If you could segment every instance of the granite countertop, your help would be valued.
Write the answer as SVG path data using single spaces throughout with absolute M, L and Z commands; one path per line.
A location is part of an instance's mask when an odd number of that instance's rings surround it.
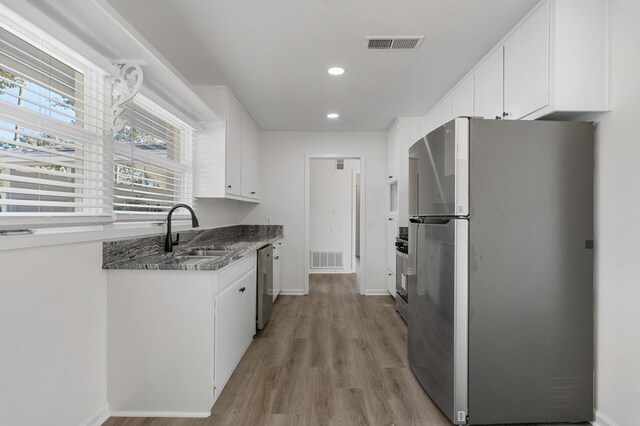
M 271 244 L 283 237 L 283 227 L 279 225 L 237 225 L 228 227 L 180 232 L 180 244 L 174 247 L 174 252 L 168 253 L 164 252 L 164 235 L 103 243 L 103 269 L 134 270 L 200 270 L 213 271 L 221 269 L 266 245 Z M 232 252 L 224 256 L 212 258 L 202 257 L 180 257 L 194 248 L 210 250 L 222 250 Z

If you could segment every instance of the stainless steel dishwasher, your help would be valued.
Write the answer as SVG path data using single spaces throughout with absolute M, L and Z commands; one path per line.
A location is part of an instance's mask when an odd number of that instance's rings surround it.
M 273 299 L 273 246 L 269 244 L 258 250 L 257 265 L 257 328 L 260 330 L 264 328 L 269 320 L 271 315 Z

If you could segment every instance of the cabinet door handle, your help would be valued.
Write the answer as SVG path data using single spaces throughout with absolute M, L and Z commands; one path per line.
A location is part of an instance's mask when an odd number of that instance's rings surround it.
M 276 255 L 275 260 L 277 260 L 281 257 L 279 256 L 277 256 Z
M 251 191 L 251 194 L 254 195 L 257 193 L 255 191 Z
M 243 292 L 247 289 L 245 287 L 241 287 L 239 290 L 241 292 Z
M 392 176 L 388 176 L 389 179 L 392 179 L 394 177 Z
M 388 276 L 392 276 L 392 273 L 388 273 Z
M 232 188 L 232 185 L 229 185 L 226 187 L 231 188 Z
M 511 115 L 511 113 L 505 112 L 503 112 L 503 117 L 507 117 Z

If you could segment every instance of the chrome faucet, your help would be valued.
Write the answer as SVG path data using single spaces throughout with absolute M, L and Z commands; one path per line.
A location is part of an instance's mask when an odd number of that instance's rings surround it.
M 167 234 L 165 240 L 165 252 L 172 252 L 174 246 L 179 244 L 179 233 L 175 241 L 173 241 L 171 233 L 171 223 L 172 215 L 175 210 L 179 208 L 186 208 L 190 212 L 192 221 L 192 227 L 195 228 L 199 227 L 199 223 L 194 211 L 191 207 L 185 204 L 177 204 L 170 209 L 168 213 L 167 220 Z

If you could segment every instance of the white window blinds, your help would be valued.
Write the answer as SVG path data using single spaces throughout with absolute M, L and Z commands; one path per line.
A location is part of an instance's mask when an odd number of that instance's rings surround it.
M 165 218 L 168 210 L 177 203 L 192 204 L 192 155 L 195 133 L 192 128 L 154 104 L 146 98 L 139 94 L 127 105 L 124 119 L 128 122 L 122 131 L 114 132 L 113 167 L 114 177 L 113 206 L 118 220 L 151 220 L 157 218 Z
M 104 76 L 99 69 L 66 57 L 48 41 L 18 36 L 0 26 L 0 221 L 2 229 L 108 222 L 112 221 L 111 188 L 112 177 L 110 144 L 105 143 L 106 104 Z

